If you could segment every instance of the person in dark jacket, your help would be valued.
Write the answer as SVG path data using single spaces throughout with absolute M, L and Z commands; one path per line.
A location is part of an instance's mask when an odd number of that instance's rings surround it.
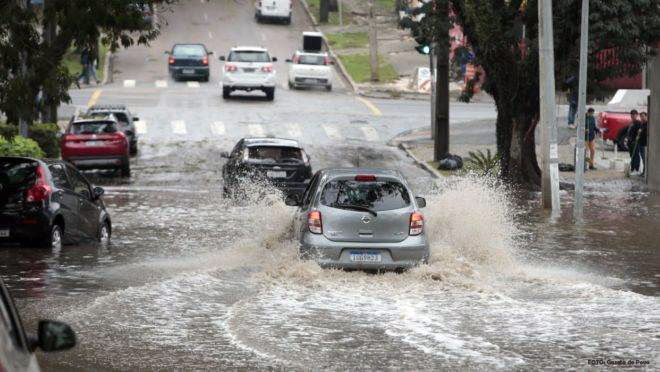
M 645 157 L 646 153 L 646 149 L 648 142 L 648 116 L 646 112 L 641 112 L 640 117 L 641 127 L 639 135 L 639 154 L 641 159 L 642 171 L 641 176 L 643 177 L 645 175 L 646 167 L 646 159 Z
M 585 140 L 586 146 L 589 150 L 589 169 L 594 170 L 596 169 L 594 165 L 596 149 L 595 139 L 597 133 L 600 133 L 600 131 L 596 124 L 595 116 L 594 115 L 595 111 L 593 108 L 589 108 L 586 115 L 585 126 Z
M 639 172 L 641 156 L 640 153 L 640 139 L 641 135 L 642 123 L 639 118 L 637 110 L 632 110 L 631 113 L 632 123 L 628 131 L 628 149 L 631 157 L 631 161 L 630 166 L 631 174 Z
M 575 76 L 571 75 L 564 82 L 568 89 L 568 93 L 567 96 L 569 104 L 568 123 L 568 127 L 575 128 L 575 117 L 577 112 L 578 98 L 578 80 Z
M 78 81 L 83 80 L 84 85 L 85 84 L 89 84 L 90 80 L 89 72 L 90 58 L 90 53 L 89 49 L 86 47 L 81 51 L 80 62 L 82 66 L 82 70 L 81 73 L 78 78 Z

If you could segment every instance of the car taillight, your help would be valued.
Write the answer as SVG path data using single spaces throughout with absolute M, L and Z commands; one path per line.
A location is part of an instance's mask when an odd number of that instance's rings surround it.
M 356 176 L 355 177 L 355 181 L 366 182 L 372 182 L 377 180 L 375 175 L 358 175 Z
M 208 57 L 203 57 L 202 62 L 203 65 L 208 65 L 209 61 L 208 63 Z
M 225 71 L 228 72 L 232 72 L 237 71 L 237 66 L 229 64 L 226 64 L 225 67 Z
M 422 213 L 414 212 L 411 214 L 410 221 L 410 226 L 409 235 L 413 236 L 418 235 L 420 235 L 423 231 L 424 225 L 424 221 Z
M 52 188 L 47 182 L 44 169 L 41 165 L 36 170 L 36 180 L 34 185 L 26 191 L 26 202 L 30 203 L 43 201 L 48 199 L 52 193 Z
M 274 70 L 273 69 L 272 65 L 266 65 L 268 66 L 263 66 L 261 69 L 261 71 L 266 73 L 270 73 Z
M 126 136 L 119 132 L 117 133 L 115 133 L 115 134 L 110 140 L 111 143 L 116 144 L 121 144 L 127 142 Z
M 331 63 L 331 61 L 329 57 L 327 56 L 325 56 L 324 59 L 324 65 L 330 65 Z
M 323 231 L 322 224 L 321 214 L 320 211 L 312 211 L 308 213 L 308 217 L 307 221 L 308 223 L 308 227 L 311 233 L 318 234 L 322 234 Z
M 301 58 L 297 55 L 295 56 L 294 56 L 292 61 L 294 65 L 295 64 L 298 64 L 300 59 Z
M 173 57 L 169 57 L 168 59 L 168 63 L 170 64 L 174 64 L 175 62 L 175 58 Z

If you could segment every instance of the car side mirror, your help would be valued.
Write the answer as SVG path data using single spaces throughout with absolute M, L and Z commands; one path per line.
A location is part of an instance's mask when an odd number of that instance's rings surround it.
M 214 53 L 213 51 L 210 51 L 206 54 L 211 55 L 215 54 Z
M 287 64 L 288 63 L 292 63 L 294 61 L 291 59 L 286 59 Z
M 226 60 L 225 56 L 219 56 L 219 60 L 221 61 L 225 61 Z
M 272 62 L 277 62 L 278 59 L 276 57 L 272 57 Z
M 220 153 L 221 158 L 228 158 L 230 157 L 228 152 L 224 151 Z
M 297 206 L 300 204 L 299 199 L 297 194 L 289 194 L 291 195 L 287 195 L 285 199 L 285 205 L 290 206 Z
M 164 53 L 165 55 L 169 55 L 170 53 L 170 51 L 165 51 Z
M 416 202 L 419 208 L 423 208 L 426 207 L 426 202 L 425 198 L 421 197 L 415 197 Z
M 38 332 L 38 339 L 32 345 L 33 349 L 38 348 L 45 352 L 60 351 L 70 349 L 76 345 L 76 335 L 70 326 L 62 322 L 46 320 L 39 321 Z
M 140 121 L 140 118 L 138 117 L 133 117 L 133 121 Z
M 98 187 L 98 186 L 94 188 L 93 191 L 94 200 L 98 200 L 100 197 L 104 195 L 105 191 L 102 187 Z

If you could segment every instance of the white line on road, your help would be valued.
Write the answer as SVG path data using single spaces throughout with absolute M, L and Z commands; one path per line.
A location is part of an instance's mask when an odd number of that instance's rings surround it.
M 191 88 L 199 88 L 199 82 L 195 81 L 188 81 L 187 84 L 188 87 Z
M 168 84 L 169 83 L 165 80 L 158 80 L 155 82 L 155 86 L 158 88 L 167 88 Z
M 208 31 L 208 35 L 209 39 L 213 39 L 213 35 L 211 31 Z
M 136 81 L 134 80 L 124 80 L 123 85 L 126 88 L 131 88 L 135 87 L 136 83 Z
M 372 127 L 368 127 L 365 126 L 361 127 L 361 130 L 365 136 L 368 141 L 373 141 L 371 142 L 379 141 L 379 137 L 378 132 Z
M 265 42 L 266 41 L 266 37 L 265 33 L 262 32 L 260 35 L 262 40 Z
M 225 127 L 223 122 L 219 121 L 217 121 L 212 123 L 211 124 L 211 130 L 214 135 L 224 135 L 225 131 Z
M 248 130 L 250 135 L 256 137 L 263 137 L 266 135 L 262 126 L 258 124 L 251 124 L 249 125 L 248 126 Z
M 341 140 L 342 137 L 337 128 L 325 125 L 322 125 L 323 129 L 329 138 L 333 139 L 334 140 Z
M 301 138 L 302 136 L 302 132 L 300 126 L 297 124 L 290 124 L 286 127 L 288 127 L 288 135 L 294 138 Z
M 178 134 L 185 134 L 187 133 L 186 126 L 185 122 L 181 120 L 176 120 L 171 122 L 173 133 Z
M 207 20 L 208 22 L 208 14 L 206 13 L 204 13 L 203 16 L 206 22 Z
M 146 134 L 147 132 L 147 122 L 144 120 L 139 120 L 141 121 L 134 122 L 135 127 L 138 134 Z

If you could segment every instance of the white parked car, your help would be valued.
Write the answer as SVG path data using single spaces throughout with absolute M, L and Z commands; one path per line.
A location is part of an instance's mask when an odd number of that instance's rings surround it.
M 332 62 L 326 52 L 310 52 L 296 51 L 291 59 L 288 59 L 287 62 L 292 63 L 289 73 L 289 88 L 296 89 L 305 86 L 324 86 L 328 91 L 332 90 Z
M 273 62 L 277 62 L 277 58 L 270 56 L 267 49 L 260 47 L 251 47 L 243 46 L 232 48 L 228 56 L 220 56 L 219 59 L 225 61 L 223 71 L 222 84 L 223 98 L 229 98 L 231 93 L 236 90 L 251 91 L 256 90 L 260 90 L 264 92 L 268 100 L 273 100 L 274 98 L 276 83 L 276 72 Z
M 255 18 L 259 22 L 267 18 L 269 19 L 282 20 L 287 24 L 291 23 L 293 0 L 256 0 Z

